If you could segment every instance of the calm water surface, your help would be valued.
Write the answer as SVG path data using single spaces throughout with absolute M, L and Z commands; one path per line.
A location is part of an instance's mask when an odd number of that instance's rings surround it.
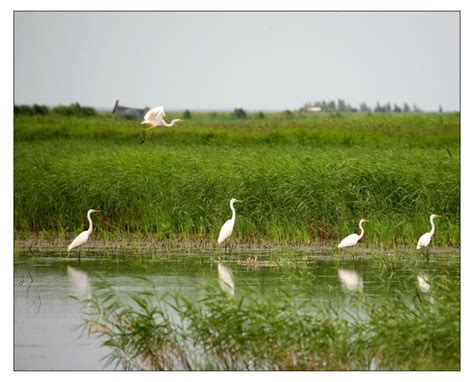
M 266 254 L 241 254 L 224 257 L 215 255 L 167 254 L 119 257 L 98 253 L 90 253 L 78 263 L 75 259 L 61 257 L 57 254 L 21 253 L 15 257 L 15 370 L 104 370 L 103 358 L 108 352 L 95 337 L 81 336 L 78 326 L 81 322 L 81 304 L 71 296 L 84 297 L 85 291 L 80 279 L 74 278 L 74 269 L 88 274 L 92 296 L 94 292 L 94 284 L 99 280 L 105 280 L 120 291 L 133 292 L 142 290 L 143 282 L 138 278 L 144 276 L 153 282 L 159 292 L 178 292 L 194 298 L 201 295 L 206 285 L 217 282 L 217 263 L 221 262 L 231 269 L 234 277 L 236 297 L 247 287 L 270 293 L 280 287 L 291 292 L 303 292 L 304 298 L 314 298 L 323 302 L 329 300 L 343 301 L 347 297 L 338 279 L 338 269 L 342 268 L 356 272 L 362 278 L 364 291 L 370 296 L 390 298 L 391 293 L 402 290 L 409 297 L 416 293 L 416 274 L 421 271 L 428 276 L 447 272 L 453 276 L 459 278 L 459 254 L 455 251 L 445 254 L 438 253 L 428 261 L 420 258 L 417 272 L 404 271 L 393 280 L 380 270 L 381 261 L 373 261 L 372 256 L 344 257 L 298 255 L 277 257 Z M 309 280 L 311 288 L 301 290 L 301 279 Z

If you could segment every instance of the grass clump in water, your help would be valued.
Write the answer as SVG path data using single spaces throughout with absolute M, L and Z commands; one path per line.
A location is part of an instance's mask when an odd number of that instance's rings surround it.
M 93 299 L 84 301 L 85 316 L 84 329 L 103 338 L 103 342 L 111 351 L 108 361 L 126 369 L 181 370 L 449 370 L 459 370 L 460 356 L 460 327 L 459 284 L 444 275 L 431 280 L 432 288 L 428 295 L 414 290 L 411 295 L 396 293 L 384 299 L 370 297 L 360 290 L 351 294 L 341 303 L 323 303 L 280 290 L 270 295 L 250 289 L 242 289 L 239 296 L 233 298 L 213 285 L 207 287 L 202 298 L 191 300 L 177 294 L 173 296 L 160 296 L 154 291 L 131 295 L 127 299 L 105 285 L 99 286 Z

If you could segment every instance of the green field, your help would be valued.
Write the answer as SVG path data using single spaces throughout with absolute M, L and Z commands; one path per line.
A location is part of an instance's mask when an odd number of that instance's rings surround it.
M 174 128 L 161 128 L 150 131 L 145 144 L 139 145 L 142 128 L 139 122 L 104 113 L 93 117 L 39 116 L 19 116 L 15 117 L 14 188 L 15 228 L 17 235 L 48 234 L 69 238 L 81 231 L 87 223 L 85 215 L 89 208 L 101 209 L 103 214 L 94 216 L 97 237 L 135 236 L 180 239 L 215 239 L 223 222 L 231 216 L 228 201 L 233 196 L 245 201 L 237 206 L 237 221 L 232 238 L 242 242 L 322 242 L 339 239 L 355 231 L 360 218 L 370 219 L 364 240 L 367 245 L 414 245 L 421 234 L 429 230 L 428 216 L 433 212 L 441 215 L 434 240 L 435 245 L 459 246 L 460 234 L 460 114 L 329 114 L 315 115 L 275 113 L 259 118 L 255 114 L 243 119 L 233 118 L 230 114 L 202 113 Z

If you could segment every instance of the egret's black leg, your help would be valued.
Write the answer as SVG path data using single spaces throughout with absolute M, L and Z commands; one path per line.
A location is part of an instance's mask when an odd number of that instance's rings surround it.
M 145 142 L 146 136 L 146 132 L 144 129 L 142 136 L 142 138 L 140 144 L 146 143 Z

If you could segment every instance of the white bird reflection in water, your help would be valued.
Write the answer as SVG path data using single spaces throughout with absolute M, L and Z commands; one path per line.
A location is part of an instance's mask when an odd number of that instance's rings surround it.
M 341 283 L 344 288 L 350 291 L 362 291 L 363 289 L 363 281 L 361 277 L 359 276 L 357 272 L 343 269 L 339 269 L 338 272 L 338 277 Z
M 417 278 L 418 285 L 418 289 L 423 293 L 428 293 L 430 289 L 430 284 L 428 280 L 428 277 L 424 275 L 418 275 Z
M 233 297 L 235 292 L 234 291 L 234 282 L 231 270 L 222 264 L 218 262 L 218 272 L 219 284 L 222 290 L 228 294 Z
M 70 266 L 68 266 L 67 271 L 68 277 L 71 283 L 75 290 L 77 297 L 85 299 L 90 299 L 91 297 L 92 289 L 89 277 L 87 273 L 83 271 Z

